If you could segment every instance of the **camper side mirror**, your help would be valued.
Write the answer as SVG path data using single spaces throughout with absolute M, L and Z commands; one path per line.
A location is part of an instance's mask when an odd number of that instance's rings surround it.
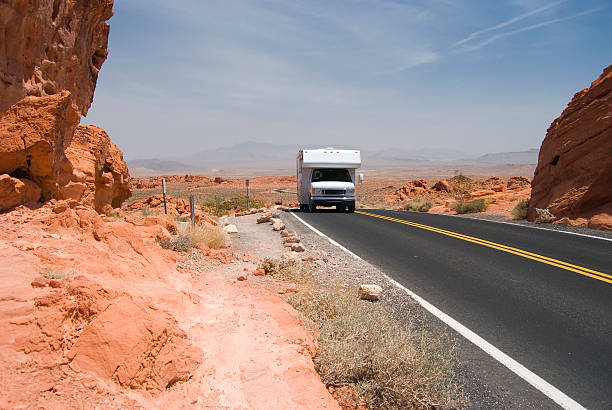
M 358 177 L 359 183 L 362 183 L 364 179 L 364 174 L 362 173 L 360 173 Z

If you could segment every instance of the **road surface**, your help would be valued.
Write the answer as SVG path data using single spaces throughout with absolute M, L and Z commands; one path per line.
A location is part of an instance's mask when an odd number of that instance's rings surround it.
M 322 211 L 315 213 L 295 213 L 303 220 L 351 251 L 386 272 L 390 277 L 454 319 L 569 397 L 586 408 L 612 408 L 612 241 L 548 230 L 458 217 L 421 213 L 375 210 L 360 210 L 353 214 Z M 519 395 L 523 389 L 533 389 L 529 394 L 536 398 L 529 402 L 536 407 L 555 407 L 554 403 L 542 393 L 525 384 L 516 388 Z

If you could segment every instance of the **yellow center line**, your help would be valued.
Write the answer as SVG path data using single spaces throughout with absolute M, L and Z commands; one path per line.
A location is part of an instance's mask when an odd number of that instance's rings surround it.
M 474 237 L 430 226 L 391 217 L 360 211 L 356 211 L 356 213 L 396 222 L 445 235 L 502 251 L 513 254 L 573 272 L 612 284 L 612 275 L 587 268 L 575 265 L 552 258 L 534 253 Z

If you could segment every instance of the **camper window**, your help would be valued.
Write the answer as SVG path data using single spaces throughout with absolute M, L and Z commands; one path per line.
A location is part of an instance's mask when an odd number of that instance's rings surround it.
M 347 169 L 339 169 L 317 169 L 313 170 L 312 177 L 312 182 L 330 181 L 343 182 L 352 182 L 350 175 Z

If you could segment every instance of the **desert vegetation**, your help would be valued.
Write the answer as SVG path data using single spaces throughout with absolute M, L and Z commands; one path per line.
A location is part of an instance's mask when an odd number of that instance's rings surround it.
M 245 196 L 235 196 L 227 198 L 216 194 L 206 199 L 202 204 L 202 210 L 210 214 L 217 216 L 221 216 L 226 215 L 233 211 L 236 212 L 245 211 L 247 208 L 247 201 Z M 248 205 L 249 208 L 260 208 L 266 205 L 263 200 L 256 198 L 249 198 Z
M 529 205 L 529 199 L 523 199 L 518 202 L 516 206 L 512 209 L 511 214 L 513 218 L 513 219 L 518 220 L 526 219 L 528 211 Z
M 456 201 L 451 203 L 451 208 L 455 210 L 459 214 L 474 213 L 478 213 L 486 211 L 488 205 L 486 201 L 482 199 L 467 200 L 463 198 L 461 198 Z
M 403 207 L 404 211 L 427 212 L 435 205 L 432 201 L 426 200 L 420 198 L 416 198 L 405 203 Z
M 454 370 L 457 364 L 453 344 L 446 336 L 435 336 L 422 329 L 413 329 L 393 320 L 381 304 L 360 300 L 355 289 L 335 285 L 322 287 L 317 286 L 310 267 L 294 260 L 265 259 L 261 265 L 267 273 L 287 281 L 308 284 L 303 291 L 289 297 L 287 301 L 307 319 L 316 328 L 318 348 L 314 361 L 316 368 L 326 386 L 339 386 L 348 385 L 355 388 L 370 408 L 406 408 L 442 406 L 454 407 L 460 404 L 462 396 L 454 381 Z
M 189 226 L 186 231 L 173 236 L 170 238 L 158 239 L 158 242 L 162 248 L 182 252 L 186 252 L 193 248 L 196 248 L 205 245 L 212 249 L 219 249 L 227 247 L 227 239 L 224 233 L 217 227 L 206 224 L 192 226 Z

